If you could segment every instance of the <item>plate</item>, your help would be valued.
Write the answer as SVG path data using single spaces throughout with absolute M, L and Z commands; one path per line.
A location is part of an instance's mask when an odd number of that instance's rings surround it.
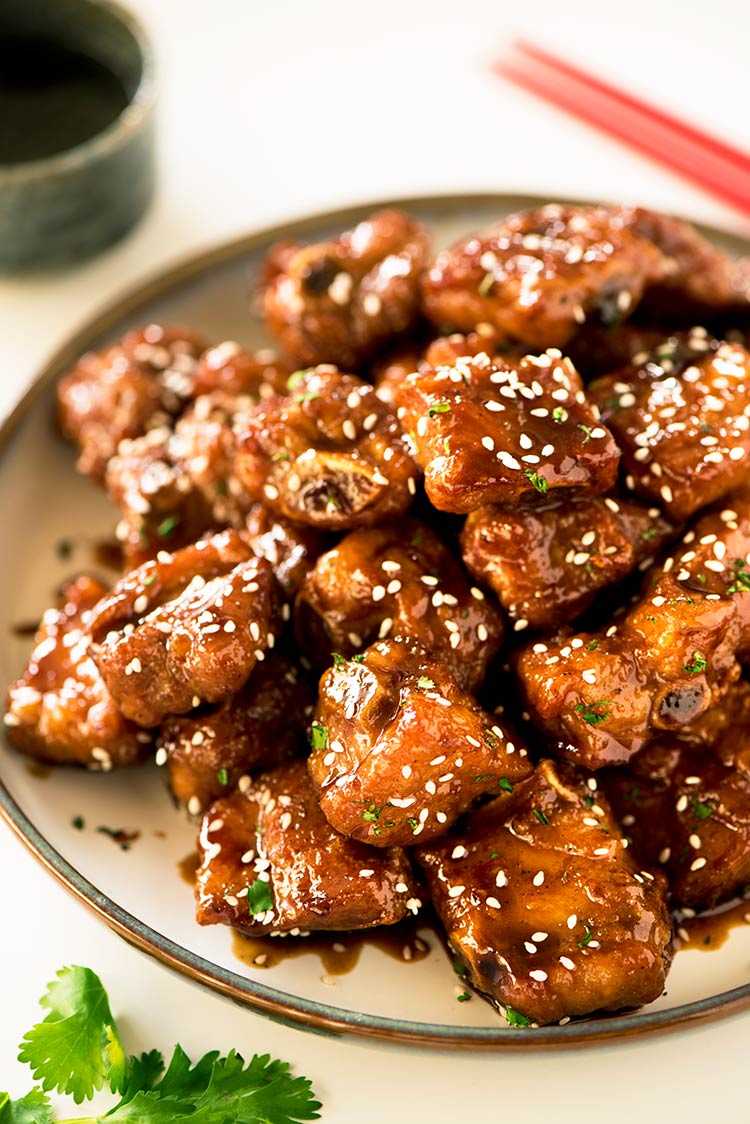
M 722 947 L 710 952 L 692 949 L 677 954 L 663 997 L 637 1012 L 536 1029 L 511 1028 L 479 997 L 458 1004 L 456 981 L 444 949 L 434 933 L 425 933 L 429 954 L 409 963 L 365 942 L 355 969 L 332 977 L 312 951 L 268 968 L 248 966 L 233 954 L 233 934 L 224 927 L 199 928 L 193 920 L 192 891 L 178 873 L 179 862 L 195 848 L 195 826 L 173 806 L 160 772 L 152 765 L 106 775 L 64 769 L 44 770 L 4 748 L 0 753 L 0 813 L 48 871 L 131 944 L 218 993 L 280 1021 L 320 1032 L 365 1036 L 384 1041 L 448 1047 L 499 1049 L 563 1046 L 663 1030 L 722 1016 L 750 1006 L 750 924 L 734 927 Z M 132 327 L 149 320 L 186 322 L 213 341 L 232 338 L 252 348 L 268 342 L 248 309 L 249 284 L 269 244 L 283 238 L 328 239 L 381 206 L 402 206 L 428 225 L 439 246 L 514 210 L 543 202 L 535 198 L 482 195 L 377 202 L 259 232 L 204 253 L 142 284 L 105 310 L 60 349 L 0 431 L 0 524 L 6 546 L 0 562 L 0 634 L 7 639 L 0 654 L 0 677 L 5 685 L 20 672 L 31 644 L 29 635 L 17 635 L 19 623 L 37 621 L 59 583 L 74 572 L 89 569 L 112 581 L 99 547 L 112 537 L 116 513 L 96 485 L 74 473 L 74 451 L 56 434 L 53 422 L 54 382 L 84 350 L 103 346 Z M 125 850 L 100 827 L 138 833 Z M 727 235 L 711 230 L 708 236 L 735 252 L 746 248 Z

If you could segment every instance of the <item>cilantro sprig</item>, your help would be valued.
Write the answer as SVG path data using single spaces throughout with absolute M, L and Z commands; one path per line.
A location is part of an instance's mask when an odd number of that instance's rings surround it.
M 73 966 L 60 969 L 41 1001 L 48 1014 L 23 1037 L 18 1059 L 29 1064 L 39 1085 L 17 1100 L 0 1091 L 0 1124 L 51 1124 L 55 1118 L 48 1094 L 52 1090 L 72 1096 L 76 1104 L 86 1101 L 106 1085 L 120 1099 L 102 1115 L 84 1116 L 58 1124 L 169 1124 L 179 1120 L 195 1124 L 298 1124 L 319 1119 L 319 1106 L 308 1079 L 290 1075 L 288 1063 L 257 1054 L 247 1063 L 234 1049 L 224 1056 L 213 1050 L 194 1063 L 178 1044 L 167 1065 L 160 1051 L 153 1050 L 138 1057 L 126 1055 L 110 1006 L 108 996 L 98 976 L 88 968 Z

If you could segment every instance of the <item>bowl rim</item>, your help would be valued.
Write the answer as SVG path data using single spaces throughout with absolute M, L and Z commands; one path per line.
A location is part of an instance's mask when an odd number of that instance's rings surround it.
M 117 22 L 131 34 L 139 52 L 141 69 L 138 84 L 127 104 L 114 120 L 101 131 L 68 149 L 41 158 L 10 164 L 0 164 L 0 189 L 15 187 L 58 176 L 64 176 L 105 159 L 124 145 L 133 136 L 139 132 L 154 113 L 157 91 L 155 54 L 149 34 L 140 18 L 116 0 L 83 0 L 88 6 L 108 11 Z
M 601 1016 L 594 1020 L 535 1028 L 457 1027 L 355 1012 L 289 994 L 217 965 L 151 928 L 124 909 L 80 873 L 47 839 L 21 808 L 0 776 L 0 817 L 53 877 L 127 942 L 207 989 L 287 1025 L 340 1037 L 346 1035 L 399 1045 L 487 1051 L 571 1048 L 685 1028 L 750 1010 L 750 983 L 666 1010 Z M 97 339 L 139 308 L 188 279 L 278 241 L 305 235 L 320 227 L 334 224 L 345 227 L 386 206 L 408 209 L 497 206 L 498 210 L 546 204 L 549 198 L 522 193 L 456 192 L 381 199 L 337 208 L 268 226 L 197 252 L 131 286 L 105 304 L 56 349 L 14 407 L 0 423 L 0 462 L 21 422 L 47 388 Z M 695 223 L 708 236 L 744 245 L 746 240 L 730 231 Z M 580 202 L 559 198 L 563 204 Z

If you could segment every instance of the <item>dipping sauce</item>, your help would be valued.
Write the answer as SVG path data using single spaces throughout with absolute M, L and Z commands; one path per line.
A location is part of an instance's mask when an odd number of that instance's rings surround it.
M 675 950 L 694 949 L 712 950 L 719 948 L 724 944 L 733 928 L 745 924 L 750 924 L 750 900 L 743 899 L 730 902 L 694 917 L 686 917 L 683 913 L 676 916 Z
M 249 967 L 258 968 L 272 968 L 287 960 L 309 955 L 317 957 L 326 976 L 339 976 L 347 974 L 354 969 L 365 946 L 374 947 L 393 959 L 410 963 L 425 959 L 431 951 L 431 946 L 423 935 L 417 933 L 425 927 L 423 923 L 408 921 L 395 925 L 349 933 L 314 933 L 307 937 L 250 938 L 237 931 L 232 932 L 232 951 L 236 958 Z
M 69 149 L 100 133 L 115 121 L 129 103 L 128 93 L 119 78 L 98 61 L 47 38 L 0 34 L 0 164 L 11 164 L 40 159 Z

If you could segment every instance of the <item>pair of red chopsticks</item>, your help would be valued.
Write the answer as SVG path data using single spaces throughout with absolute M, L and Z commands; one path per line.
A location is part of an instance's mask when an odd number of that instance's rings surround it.
M 493 65 L 494 71 L 653 158 L 743 213 L 746 218 L 750 218 L 750 155 L 713 138 L 682 120 L 659 110 L 539 48 L 523 41 L 513 44 L 513 54 L 506 60 L 500 60 Z

